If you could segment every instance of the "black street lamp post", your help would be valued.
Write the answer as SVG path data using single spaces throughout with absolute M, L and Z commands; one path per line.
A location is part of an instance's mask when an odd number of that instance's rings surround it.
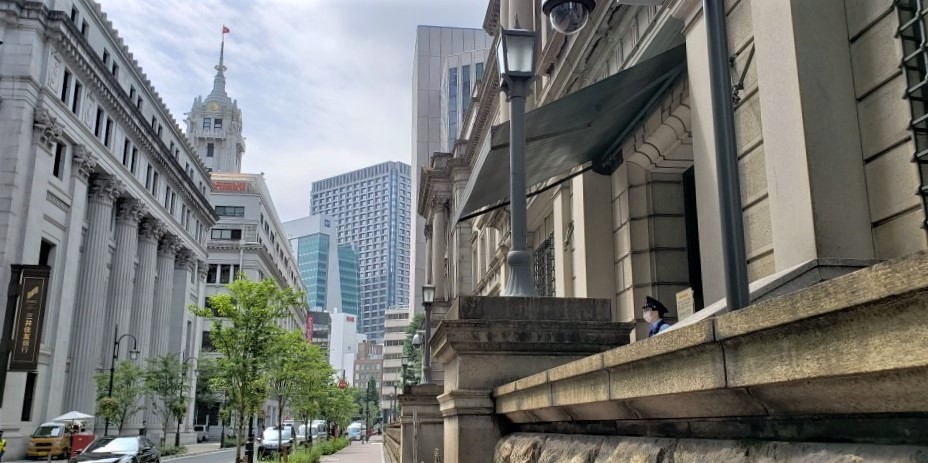
M 194 357 L 188 357 L 183 360 L 182 386 L 179 389 L 179 404 L 184 402 L 183 385 L 186 385 L 187 377 L 187 365 L 190 360 L 194 360 L 198 365 L 198 359 Z M 175 433 L 175 441 L 174 446 L 179 448 L 180 442 L 180 430 L 182 423 L 182 418 L 178 418 Z M 193 374 L 196 375 L 196 369 Z
M 138 359 L 139 354 L 137 338 L 131 334 L 126 333 L 121 336 L 118 335 L 118 323 L 114 328 L 114 344 L 109 377 L 107 398 L 112 398 L 114 383 L 114 376 L 116 363 L 118 359 L 119 349 L 119 345 L 123 338 L 130 337 L 133 343 L 132 348 L 129 352 L 130 359 L 134 361 Z M 108 436 L 108 432 L 110 423 L 109 417 L 105 419 L 104 436 Z
M 425 318 L 424 323 L 425 333 L 423 345 L 423 376 L 421 384 L 432 384 L 432 379 L 430 361 L 430 347 L 429 343 L 431 335 L 431 324 L 430 317 L 432 304 L 434 300 L 435 290 L 435 286 L 427 284 L 422 287 L 422 295 L 425 314 Z
M 525 150 L 525 101 L 528 91 L 528 85 L 534 76 L 536 52 L 536 32 L 519 29 L 502 29 L 500 43 L 497 51 L 500 76 L 502 80 L 501 88 L 506 94 L 510 104 L 510 208 L 511 248 L 507 256 L 509 271 L 508 280 L 502 295 L 513 297 L 539 297 L 532 275 L 531 260 L 526 241 L 527 225 Z

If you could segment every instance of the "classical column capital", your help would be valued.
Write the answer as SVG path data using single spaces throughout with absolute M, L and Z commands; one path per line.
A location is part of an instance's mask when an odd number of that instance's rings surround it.
M 128 198 L 119 202 L 117 213 L 117 222 L 126 223 L 136 225 L 148 214 L 148 208 L 138 200 L 132 198 Z
M 175 258 L 175 269 L 186 269 L 191 272 L 195 271 L 196 261 L 195 257 L 191 251 L 185 248 L 181 247 L 176 253 Z
M 197 271 L 200 281 L 206 281 L 208 270 L 208 265 L 206 261 L 198 260 L 197 263 Z
M 107 175 L 97 175 L 91 180 L 90 197 L 91 201 L 95 201 L 105 204 L 112 205 L 124 190 L 124 184 L 114 177 Z
M 98 162 L 98 158 L 89 152 L 84 145 L 74 145 L 72 149 L 73 151 L 72 161 L 74 168 L 74 172 L 80 180 L 87 182 L 90 176 L 93 172 Z
M 159 243 L 158 253 L 162 256 L 168 256 L 172 258 L 176 256 L 177 252 L 183 247 L 179 239 L 176 236 L 166 233 Z
M 450 200 L 450 197 L 443 195 L 438 195 L 440 196 L 435 196 L 431 199 L 430 206 L 432 213 L 436 214 L 445 212 L 448 204 Z
M 432 225 L 430 224 L 426 224 L 423 230 L 426 240 L 430 240 L 432 236 Z
M 164 233 L 164 229 L 163 225 L 159 220 L 151 218 L 146 218 L 141 223 L 140 229 L 139 231 L 140 239 L 155 242 L 159 242 Z
M 35 108 L 33 128 L 34 142 L 50 150 L 58 142 L 62 132 L 61 126 L 49 110 L 43 107 Z

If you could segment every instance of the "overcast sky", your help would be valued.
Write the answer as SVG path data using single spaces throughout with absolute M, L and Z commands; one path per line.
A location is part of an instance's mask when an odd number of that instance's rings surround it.
M 388 160 L 410 162 L 411 126 L 411 75 L 417 24 L 481 28 L 488 0 L 100 0 L 106 13 L 177 120 L 181 122 L 196 96 L 210 93 L 224 23 L 232 32 L 226 35 L 227 92 L 242 108 L 247 149 L 243 161 L 244 172 L 264 173 L 282 221 L 308 215 L 310 182 Z

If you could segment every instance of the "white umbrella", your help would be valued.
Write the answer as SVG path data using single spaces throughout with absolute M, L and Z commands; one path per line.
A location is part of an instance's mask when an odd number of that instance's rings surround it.
M 55 418 L 51 421 L 69 421 L 86 420 L 94 418 L 92 415 L 85 414 L 81 412 L 76 411 L 72 411 L 65 414 Z

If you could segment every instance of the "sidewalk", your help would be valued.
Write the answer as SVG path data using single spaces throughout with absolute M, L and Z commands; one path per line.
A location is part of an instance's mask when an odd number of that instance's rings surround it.
M 219 442 L 208 442 L 206 443 L 190 444 L 183 447 L 186 447 L 186 452 L 182 454 L 162 457 L 162 461 L 171 460 L 177 458 L 186 457 L 220 451 Z M 228 449 L 234 450 L 234 446 Z
M 382 436 L 371 436 L 370 442 L 366 444 L 362 444 L 354 440 L 349 446 L 334 454 L 322 457 L 321 463 L 379 463 L 383 462 L 382 451 L 383 453 Z

